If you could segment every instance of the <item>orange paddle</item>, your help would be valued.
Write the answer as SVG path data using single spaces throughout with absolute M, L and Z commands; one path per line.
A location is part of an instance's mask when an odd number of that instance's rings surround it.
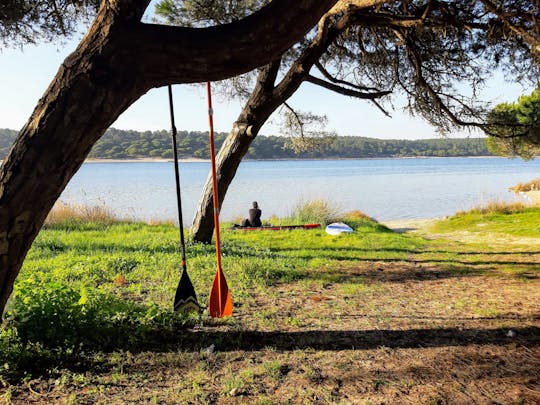
M 209 312 L 210 316 L 219 318 L 232 315 L 232 298 L 222 269 L 221 260 L 220 238 L 219 219 L 218 191 L 217 186 L 215 156 L 213 120 L 213 113 L 211 95 L 211 87 L 210 82 L 207 82 L 208 109 L 210 130 L 209 134 L 210 144 L 211 166 L 213 193 L 214 219 L 216 242 L 216 254 L 217 268 L 209 299 Z

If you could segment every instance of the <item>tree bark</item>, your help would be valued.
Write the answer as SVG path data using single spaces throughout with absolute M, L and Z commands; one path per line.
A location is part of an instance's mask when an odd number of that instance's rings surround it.
M 141 24 L 140 19 L 150 0 L 104 0 L 94 22 L 74 53 L 66 59 L 27 123 L 23 128 L 0 170 L 0 312 L 3 312 L 24 259 L 52 206 L 89 153 L 93 145 L 124 110 L 151 88 L 171 83 L 183 83 L 222 79 L 248 71 L 274 59 L 305 34 L 337 0 L 299 0 L 292 3 L 285 0 L 273 0 L 268 7 L 243 20 L 219 27 L 192 29 Z M 261 48 L 260 43 L 268 44 Z

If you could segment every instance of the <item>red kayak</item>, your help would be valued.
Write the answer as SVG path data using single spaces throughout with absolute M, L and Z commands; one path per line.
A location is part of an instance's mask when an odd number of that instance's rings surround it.
M 305 229 L 312 229 L 319 228 L 322 226 L 319 224 L 305 224 L 301 225 L 293 225 L 273 226 L 251 227 L 234 226 L 230 229 L 235 230 L 250 231 L 265 230 L 278 231 L 282 230 Z

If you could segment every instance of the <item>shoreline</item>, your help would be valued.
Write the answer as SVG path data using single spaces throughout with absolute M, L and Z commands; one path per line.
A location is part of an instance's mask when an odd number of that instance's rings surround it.
M 257 162 L 268 161 L 339 161 L 362 160 L 388 160 L 411 159 L 452 159 L 456 158 L 475 159 L 485 159 L 490 158 L 507 159 L 509 158 L 497 156 L 448 156 L 444 157 L 436 156 L 405 156 L 401 157 L 377 157 L 335 158 L 291 158 L 259 159 L 243 159 L 243 161 Z M 173 158 L 158 158 L 146 157 L 144 158 L 107 159 L 105 158 L 91 158 L 85 159 L 84 163 L 167 163 L 173 163 Z M 180 158 L 178 162 L 189 163 L 209 163 L 211 159 L 190 157 L 191 158 Z M 0 160 L 0 166 L 4 161 Z

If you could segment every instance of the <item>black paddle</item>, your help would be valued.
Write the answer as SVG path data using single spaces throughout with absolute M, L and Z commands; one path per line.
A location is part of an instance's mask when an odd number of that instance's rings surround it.
M 187 272 L 186 259 L 186 252 L 183 225 L 181 198 L 180 189 L 180 181 L 178 163 L 177 143 L 176 140 L 177 131 L 175 126 L 173 106 L 172 88 L 170 84 L 168 87 L 170 114 L 172 131 L 172 142 L 174 159 L 174 163 L 176 186 L 177 203 L 179 223 L 180 236 L 182 259 L 182 274 L 176 292 L 174 302 L 174 311 L 191 312 L 200 312 L 201 308 L 198 303 L 195 291 Z

